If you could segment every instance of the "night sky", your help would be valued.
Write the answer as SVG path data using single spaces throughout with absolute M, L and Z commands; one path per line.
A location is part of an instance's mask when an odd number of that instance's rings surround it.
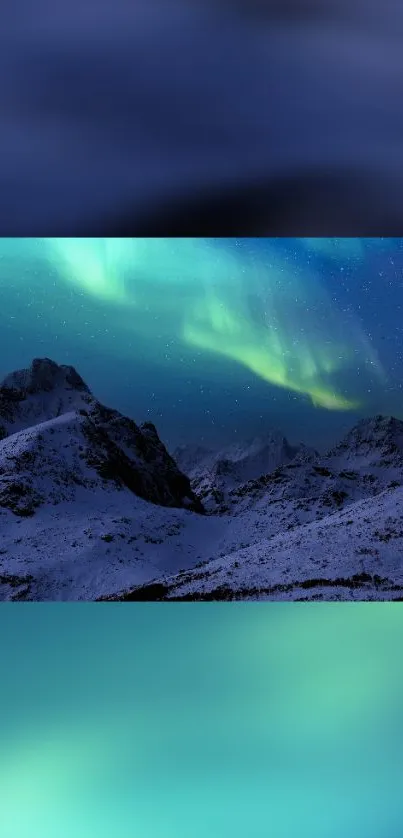
M 33 357 L 46 357 L 75 366 L 99 399 L 140 421 L 153 420 L 169 448 L 186 441 L 218 445 L 280 428 L 292 442 L 303 441 L 322 449 L 342 435 L 358 418 L 376 413 L 393 414 L 403 419 L 402 391 L 403 369 L 403 239 L 1 239 L 0 244 L 0 375 L 29 364 Z

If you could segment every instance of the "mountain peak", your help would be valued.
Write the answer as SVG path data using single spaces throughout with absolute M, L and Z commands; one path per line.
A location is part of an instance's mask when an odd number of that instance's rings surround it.
M 168 453 L 152 422 L 138 427 L 133 420 L 101 404 L 93 395 L 74 367 L 58 364 L 47 358 L 35 358 L 27 369 L 19 370 L 8 375 L 0 386 L 0 454 L 4 455 L 7 466 L 2 466 L 2 477 L 0 481 L 0 508 L 10 508 L 10 481 L 18 473 L 23 473 L 28 460 L 31 464 L 25 476 L 29 484 L 19 482 L 18 492 L 33 497 L 35 493 L 26 486 L 42 480 L 47 460 L 49 474 L 53 475 L 50 484 L 70 486 L 74 495 L 75 488 L 99 484 L 99 478 L 121 488 L 125 488 L 139 497 L 161 506 L 176 506 L 200 512 L 204 511 L 200 502 L 192 493 L 189 480 L 179 469 Z M 50 494 L 42 487 L 40 494 L 45 500 Z M 54 492 L 52 497 L 64 498 L 62 490 Z M 6 471 L 14 461 L 12 476 Z M 60 443 L 60 449 L 55 448 L 56 437 Z M 11 502 L 16 509 L 15 498 L 12 494 Z M 11 456 L 11 451 L 20 452 L 17 456 Z M 48 445 L 42 449 L 45 437 Z
M 330 454 L 321 454 L 301 444 L 292 446 L 280 432 L 270 431 L 249 441 L 239 440 L 212 452 L 197 446 L 181 446 L 177 463 L 169 454 L 151 421 L 137 426 L 134 420 L 99 402 L 73 367 L 60 365 L 47 358 L 35 358 L 28 369 L 10 374 L 0 387 L 0 600 L 93 599 L 323 599 L 400 599 L 403 594 L 403 534 L 400 517 L 403 500 L 403 420 L 379 415 L 359 421 Z
M 365 457 L 369 462 L 382 461 L 389 462 L 390 458 L 396 458 L 400 461 L 403 457 L 403 422 L 395 417 L 378 415 L 360 420 L 328 454 L 330 458 L 343 456 L 349 459 Z
M 60 365 L 48 358 L 35 358 L 28 368 L 24 368 L 13 372 L 7 375 L 0 384 L 0 387 L 8 389 L 17 390 L 28 394 L 33 394 L 43 392 L 50 392 L 61 387 L 90 394 L 90 390 L 74 367 L 69 365 Z

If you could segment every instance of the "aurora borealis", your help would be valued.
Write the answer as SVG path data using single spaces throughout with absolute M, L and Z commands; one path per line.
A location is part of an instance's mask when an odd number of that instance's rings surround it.
M 3 333 L 7 338 L 7 368 L 3 362 L 3 373 L 42 354 L 75 365 L 100 397 L 139 418 L 152 418 L 169 440 L 173 428 L 189 426 L 189 413 L 198 411 L 196 435 L 217 438 L 241 433 L 244 423 L 249 433 L 261 431 L 267 420 L 287 430 L 302 419 L 310 428 L 325 425 L 337 429 L 336 412 L 347 425 L 350 415 L 398 411 L 398 382 L 390 382 L 390 348 L 400 336 L 400 321 L 393 320 L 403 299 L 401 275 L 403 256 L 400 240 L 330 239 L 5 239 L 1 240 L 0 296 Z M 378 322 L 385 305 L 384 287 L 388 287 L 391 321 Z M 114 390 L 105 380 L 113 374 Z
M 279 838 L 318 838 L 397 837 L 401 831 L 402 718 L 403 672 L 401 655 L 403 612 L 396 604 L 234 604 L 230 606 L 173 604 L 108 606 L 3 606 L 0 613 L 0 635 L 9 639 L 2 651 L 3 678 L 0 704 L 3 733 L 0 757 L 0 832 L 8 838 L 100 838 L 141 836 L 147 838 L 275 836 Z

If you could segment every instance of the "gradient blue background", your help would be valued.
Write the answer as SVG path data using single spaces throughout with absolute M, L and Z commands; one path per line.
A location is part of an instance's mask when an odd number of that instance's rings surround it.
M 362 230 L 399 229 L 401 216 L 403 127 L 401 99 L 403 13 L 399 0 L 239 0 L 69 0 L 68 4 L 46 0 L 15 0 L 5 5 L 0 34 L 2 141 L 4 152 L 0 165 L 2 185 L 1 226 L 2 232 L 71 234 L 96 229 L 110 231 L 110 224 L 126 221 L 126 229 L 142 229 L 149 212 L 167 211 L 167 223 L 184 202 L 205 196 L 214 202 L 229 188 L 253 187 L 256 182 L 268 188 L 269 219 L 261 218 L 262 230 L 269 230 L 277 202 L 270 193 L 281 178 L 309 178 L 303 206 L 283 194 L 290 211 L 275 220 L 286 230 Z M 218 233 L 227 219 L 215 218 Z M 249 221 L 240 219 L 235 230 Z
M 399 838 L 403 813 L 401 789 L 403 730 L 403 609 L 395 604 L 233 605 L 57 606 L 13 604 L 0 609 L 2 652 L 0 783 L 0 834 L 12 838 L 131 837 L 154 838 L 274 836 L 278 838 L 359 838 Z

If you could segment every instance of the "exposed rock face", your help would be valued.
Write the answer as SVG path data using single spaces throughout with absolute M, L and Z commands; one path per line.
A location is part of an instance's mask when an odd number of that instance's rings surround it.
M 48 359 L 35 359 L 29 368 L 7 375 L 0 388 L 0 506 L 10 508 L 18 514 L 33 514 L 36 508 L 43 503 L 72 499 L 78 485 L 94 491 L 98 484 L 125 488 L 142 498 L 162 506 L 183 507 L 202 513 L 202 506 L 191 490 L 189 479 L 181 473 L 158 436 L 156 429 L 150 424 L 139 426 L 132 420 L 100 404 L 73 367 L 59 365 Z
M 29 368 L 12 372 L 3 379 L 1 386 L 7 389 L 15 390 L 29 394 L 37 394 L 47 392 L 61 388 L 68 390 L 83 392 L 90 394 L 90 390 L 83 380 L 72 366 L 60 365 L 47 358 L 41 359 L 35 358 Z
M 58 417 L 67 412 L 84 408 L 96 401 L 87 386 L 73 367 L 57 364 L 49 359 L 34 359 L 30 367 L 26 369 L 16 371 L 6 376 L 0 384 L 0 425 L 3 429 L 3 435 L 11 434 L 47 420 Z
M 301 599 L 305 600 L 403 599 L 403 422 L 391 417 L 376 416 L 360 422 L 324 456 L 301 445 L 291 446 L 282 434 L 272 433 L 253 441 L 229 446 L 217 453 L 189 445 L 177 451 L 179 467 L 167 451 L 152 423 L 139 424 L 100 403 L 72 367 L 60 366 L 51 361 L 37 359 L 29 369 L 10 374 L 0 387 L 0 599 L 25 600 L 123 599 L 136 600 Z M 209 515 L 194 514 L 205 511 L 194 489 L 204 494 Z

